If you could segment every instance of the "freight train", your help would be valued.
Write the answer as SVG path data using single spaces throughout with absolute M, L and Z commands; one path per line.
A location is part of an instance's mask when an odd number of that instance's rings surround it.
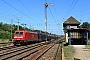
M 19 45 L 24 45 L 30 43 L 30 42 L 34 42 L 45 41 L 46 39 L 47 36 L 47 40 L 56 39 L 58 38 L 55 36 L 54 36 L 47 34 L 35 32 L 31 32 L 24 30 L 16 30 L 14 34 L 14 45 L 21 44 Z

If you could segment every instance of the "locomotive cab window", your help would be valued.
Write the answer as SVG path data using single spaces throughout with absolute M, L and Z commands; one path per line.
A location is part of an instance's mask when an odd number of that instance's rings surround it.
M 23 35 L 23 32 L 17 32 L 14 34 L 18 34 Z
M 14 33 L 17 34 L 19 34 L 19 32 Z
M 23 32 L 20 32 L 20 35 L 23 35 Z

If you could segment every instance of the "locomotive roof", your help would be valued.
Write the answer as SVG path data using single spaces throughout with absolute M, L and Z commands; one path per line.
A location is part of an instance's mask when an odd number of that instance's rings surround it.
M 25 32 L 25 31 L 30 33 L 37 34 L 41 34 L 45 35 L 43 34 L 47 35 L 44 33 L 37 32 L 33 32 L 25 30 L 16 30 L 16 32 L 21 32 L 19 31 L 24 32 Z M 46 34 L 48 35 L 50 34 Z
M 25 30 L 15 30 L 18 31 L 27 31 Z
M 37 32 L 29 32 L 31 33 L 38 34 Z
M 26 30 L 16 30 L 16 32 L 21 32 L 19 31 L 23 32 L 21 31 L 25 32 L 26 31 L 26 32 L 38 34 L 37 32 L 31 32 Z

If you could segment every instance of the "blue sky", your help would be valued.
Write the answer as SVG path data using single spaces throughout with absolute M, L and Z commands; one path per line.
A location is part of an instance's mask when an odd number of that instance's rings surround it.
M 63 31 L 63 26 L 62 26 L 64 22 L 65 21 L 71 16 L 72 16 L 78 20 L 78 21 L 82 23 L 86 21 L 90 23 L 90 1 L 88 0 L 0 0 L 0 22 L 6 23 L 10 24 L 11 23 L 11 19 L 13 19 L 13 24 L 16 24 L 17 26 L 18 18 L 19 18 L 20 25 L 24 23 L 24 24 L 28 24 L 25 26 L 32 29 L 42 30 L 45 31 L 45 24 L 44 9 L 45 9 L 44 5 L 47 1 L 48 4 L 53 4 L 53 6 L 49 6 L 47 9 L 47 10 L 48 26 L 47 31 L 53 33 L 57 34 L 59 35 L 64 34 Z M 31 24 L 31 28 L 30 26 Z

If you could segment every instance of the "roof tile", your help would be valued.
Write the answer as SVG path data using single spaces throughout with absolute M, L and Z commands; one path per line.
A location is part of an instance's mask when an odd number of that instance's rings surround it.
M 80 22 L 75 19 L 75 18 L 71 16 L 71 17 L 67 19 L 64 23 L 65 24 L 80 24 Z

